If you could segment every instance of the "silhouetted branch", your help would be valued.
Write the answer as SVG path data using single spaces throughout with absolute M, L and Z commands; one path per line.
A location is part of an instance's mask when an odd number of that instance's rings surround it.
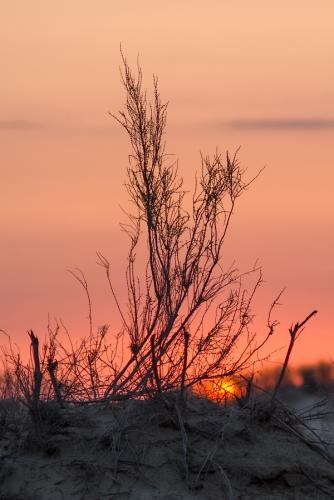
M 31 341 L 31 347 L 33 356 L 34 368 L 34 380 L 32 392 L 31 397 L 31 408 L 32 412 L 36 415 L 37 414 L 40 397 L 42 378 L 42 374 L 40 366 L 39 349 L 39 342 L 37 337 L 31 329 L 28 333 Z
M 290 337 L 290 341 L 284 362 L 278 379 L 273 392 L 272 399 L 273 400 L 275 399 L 278 391 L 281 385 L 286 369 L 287 369 L 290 357 L 291 354 L 296 341 L 299 335 L 302 331 L 305 324 L 319 311 L 313 310 L 301 323 L 297 323 L 289 328 Z

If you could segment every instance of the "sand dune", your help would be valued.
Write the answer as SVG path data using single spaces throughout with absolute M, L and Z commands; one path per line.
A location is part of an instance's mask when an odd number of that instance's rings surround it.
M 2 421 L 0 445 L 1 463 L 0 484 L 1 500 L 122 499 L 140 500 L 161 499 L 165 500 L 256 499 L 328 499 L 334 496 L 334 468 L 327 449 L 313 437 L 303 439 L 303 425 L 285 406 L 279 405 L 272 408 L 266 400 L 259 400 L 244 408 L 216 404 L 206 399 L 190 396 L 184 405 L 174 395 L 170 395 L 166 400 L 129 401 L 108 406 L 72 406 L 62 409 L 53 404 L 43 404 L 43 422 L 37 429 L 32 426 L 24 409 L 15 402 L 1 402 L 1 415 Z

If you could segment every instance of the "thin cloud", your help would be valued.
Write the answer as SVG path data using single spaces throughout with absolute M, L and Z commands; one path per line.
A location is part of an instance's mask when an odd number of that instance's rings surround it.
M 237 120 L 229 122 L 228 125 L 233 128 L 244 129 L 325 129 L 334 128 L 334 119 L 252 119 L 250 120 Z
M 9 131 L 26 130 L 30 130 L 35 129 L 40 127 L 40 125 L 36 123 L 23 120 L 0 120 L 0 131 Z

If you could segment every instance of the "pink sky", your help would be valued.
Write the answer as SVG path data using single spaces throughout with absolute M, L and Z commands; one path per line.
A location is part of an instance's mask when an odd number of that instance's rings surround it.
M 124 97 L 119 80 L 119 42 L 133 64 L 139 51 L 148 86 L 153 72 L 159 76 L 161 94 L 170 101 L 167 150 L 179 158 L 181 172 L 188 187 L 199 164 L 199 150 L 208 153 L 217 147 L 233 151 L 241 144 L 240 160 L 252 176 L 265 164 L 266 169 L 241 202 L 234 219 L 227 250 L 227 258 L 236 260 L 241 269 L 248 269 L 258 257 L 266 282 L 257 300 L 259 318 L 257 324 L 260 333 L 267 308 L 278 291 L 286 286 L 282 306 L 277 313 L 281 326 L 272 344 L 273 349 L 284 346 L 288 339 L 287 327 L 294 321 L 302 320 L 314 307 L 320 312 L 307 329 L 293 358 L 296 363 L 334 357 L 333 318 L 332 314 L 334 271 L 333 257 L 334 105 L 334 3 L 330 0 L 318 2 L 304 0 L 273 2 L 258 0 L 247 2 L 211 1 L 123 2 L 75 0 L 68 1 L 12 0 L 2 5 L 0 56 L 1 65 L 0 120 L 1 194 L 0 327 L 8 332 L 19 345 L 26 340 L 26 330 L 31 327 L 43 336 L 48 316 L 62 318 L 76 336 L 86 327 L 86 312 L 83 294 L 66 270 L 77 266 L 85 270 L 93 294 L 96 324 L 116 324 L 102 272 L 95 264 L 95 250 L 101 250 L 115 265 L 114 281 L 121 297 L 124 292 L 123 268 L 127 241 L 117 225 L 124 217 L 118 205 L 128 206 L 124 186 L 128 150 L 126 138 L 107 114 L 121 108 Z

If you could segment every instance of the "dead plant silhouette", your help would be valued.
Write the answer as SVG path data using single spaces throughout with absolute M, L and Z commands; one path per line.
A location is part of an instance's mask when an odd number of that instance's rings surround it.
M 171 164 L 165 150 L 165 132 L 167 116 L 167 103 L 163 103 L 160 97 L 157 78 L 153 77 L 153 102 L 149 102 L 143 86 L 141 69 L 138 64 L 136 75 L 132 71 L 122 53 L 123 65 L 121 79 L 126 95 L 125 108 L 113 117 L 128 134 L 132 150 L 129 163 L 126 187 L 134 210 L 128 214 L 128 224 L 122 226 L 130 238 L 127 272 L 128 306 L 129 314 L 127 319 L 116 302 L 124 323 L 124 328 L 130 339 L 130 356 L 105 392 L 105 397 L 111 398 L 120 392 L 139 394 L 156 390 L 160 392 L 178 388 L 182 389 L 196 385 L 200 380 L 233 375 L 246 367 L 256 349 L 255 339 L 248 329 L 252 319 L 251 304 L 255 291 L 262 281 L 260 272 L 254 287 L 249 293 L 242 288 L 242 276 L 234 267 L 225 267 L 222 262 L 222 251 L 236 202 L 253 180 L 245 182 L 245 170 L 241 168 L 236 153 L 223 155 L 216 151 L 213 157 L 201 156 L 201 169 L 192 198 L 191 211 L 185 208 L 185 193 L 182 179 L 178 174 L 177 163 Z M 136 270 L 136 251 L 142 242 L 148 248 L 144 280 L 140 280 Z M 110 268 L 108 260 L 99 254 L 100 262 L 110 279 Z M 237 352 L 238 343 L 245 333 L 247 339 L 241 350 Z
M 191 199 L 187 200 L 182 179 L 179 175 L 177 162 L 171 164 L 165 149 L 165 134 L 168 104 L 161 101 L 157 78 L 153 77 L 153 98 L 151 103 L 143 87 L 142 72 L 139 64 L 134 74 L 122 53 L 121 80 L 126 98 L 124 109 L 113 117 L 127 133 L 132 150 L 127 171 L 126 187 L 130 197 L 132 209 L 128 214 L 128 223 L 122 225 L 130 240 L 126 271 L 127 303 L 123 306 L 113 287 L 111 266 L 107 258 L 97 252 L 98 262 L 104 270 L 122 325 L 118 332 L 109 335 L 107 324 L 95 332 L 93 328 L 92 307 L 88 283 L 82 271 L 77 268 L 72 274 L 84 289 L 88 305 L 89 335 L 75 342 L 61 321 L 54 328 L 48 327 L 48 338 L 42 349 L 38 350 L 38 337 L 30 331 L 33 360 L 25 366 L 11 348 L 6 360 L 14 369 L 22 397 L 35 408 L 39 399 L 56 399 L 60 405 L 66 401 L 110 401 L 119 399 L 145 397 L 177 390 L 183 395 L 187 390 L 206 380 L 236 376 L 252 364 L 256 355 L 273 334 L 278 322 L 271 320 L 271 314 L 280 296 L 271 304 L 264 339 L 259 343 L 252 329 L 252 300 L 262 280 L 261 269 L 256 267 L 242 274 L 235 267 L 226 265 L 223 256 L 224 245 L 236 203 L 257 176 L 249 181 L 245 181 L 245 170 L 240 165 L 237 154 L 222 154 L 217 151 L 211 156 L 201 155 L 201 166 Z M 139 248 L 146 251 L 146 262 L 137 263 L 136 254 Z M 251 275 L 254 279 L 250 290 L 244 287 L 244 282 Z M 60 340 L 59 331 L 65 332 L 65 340 Z

